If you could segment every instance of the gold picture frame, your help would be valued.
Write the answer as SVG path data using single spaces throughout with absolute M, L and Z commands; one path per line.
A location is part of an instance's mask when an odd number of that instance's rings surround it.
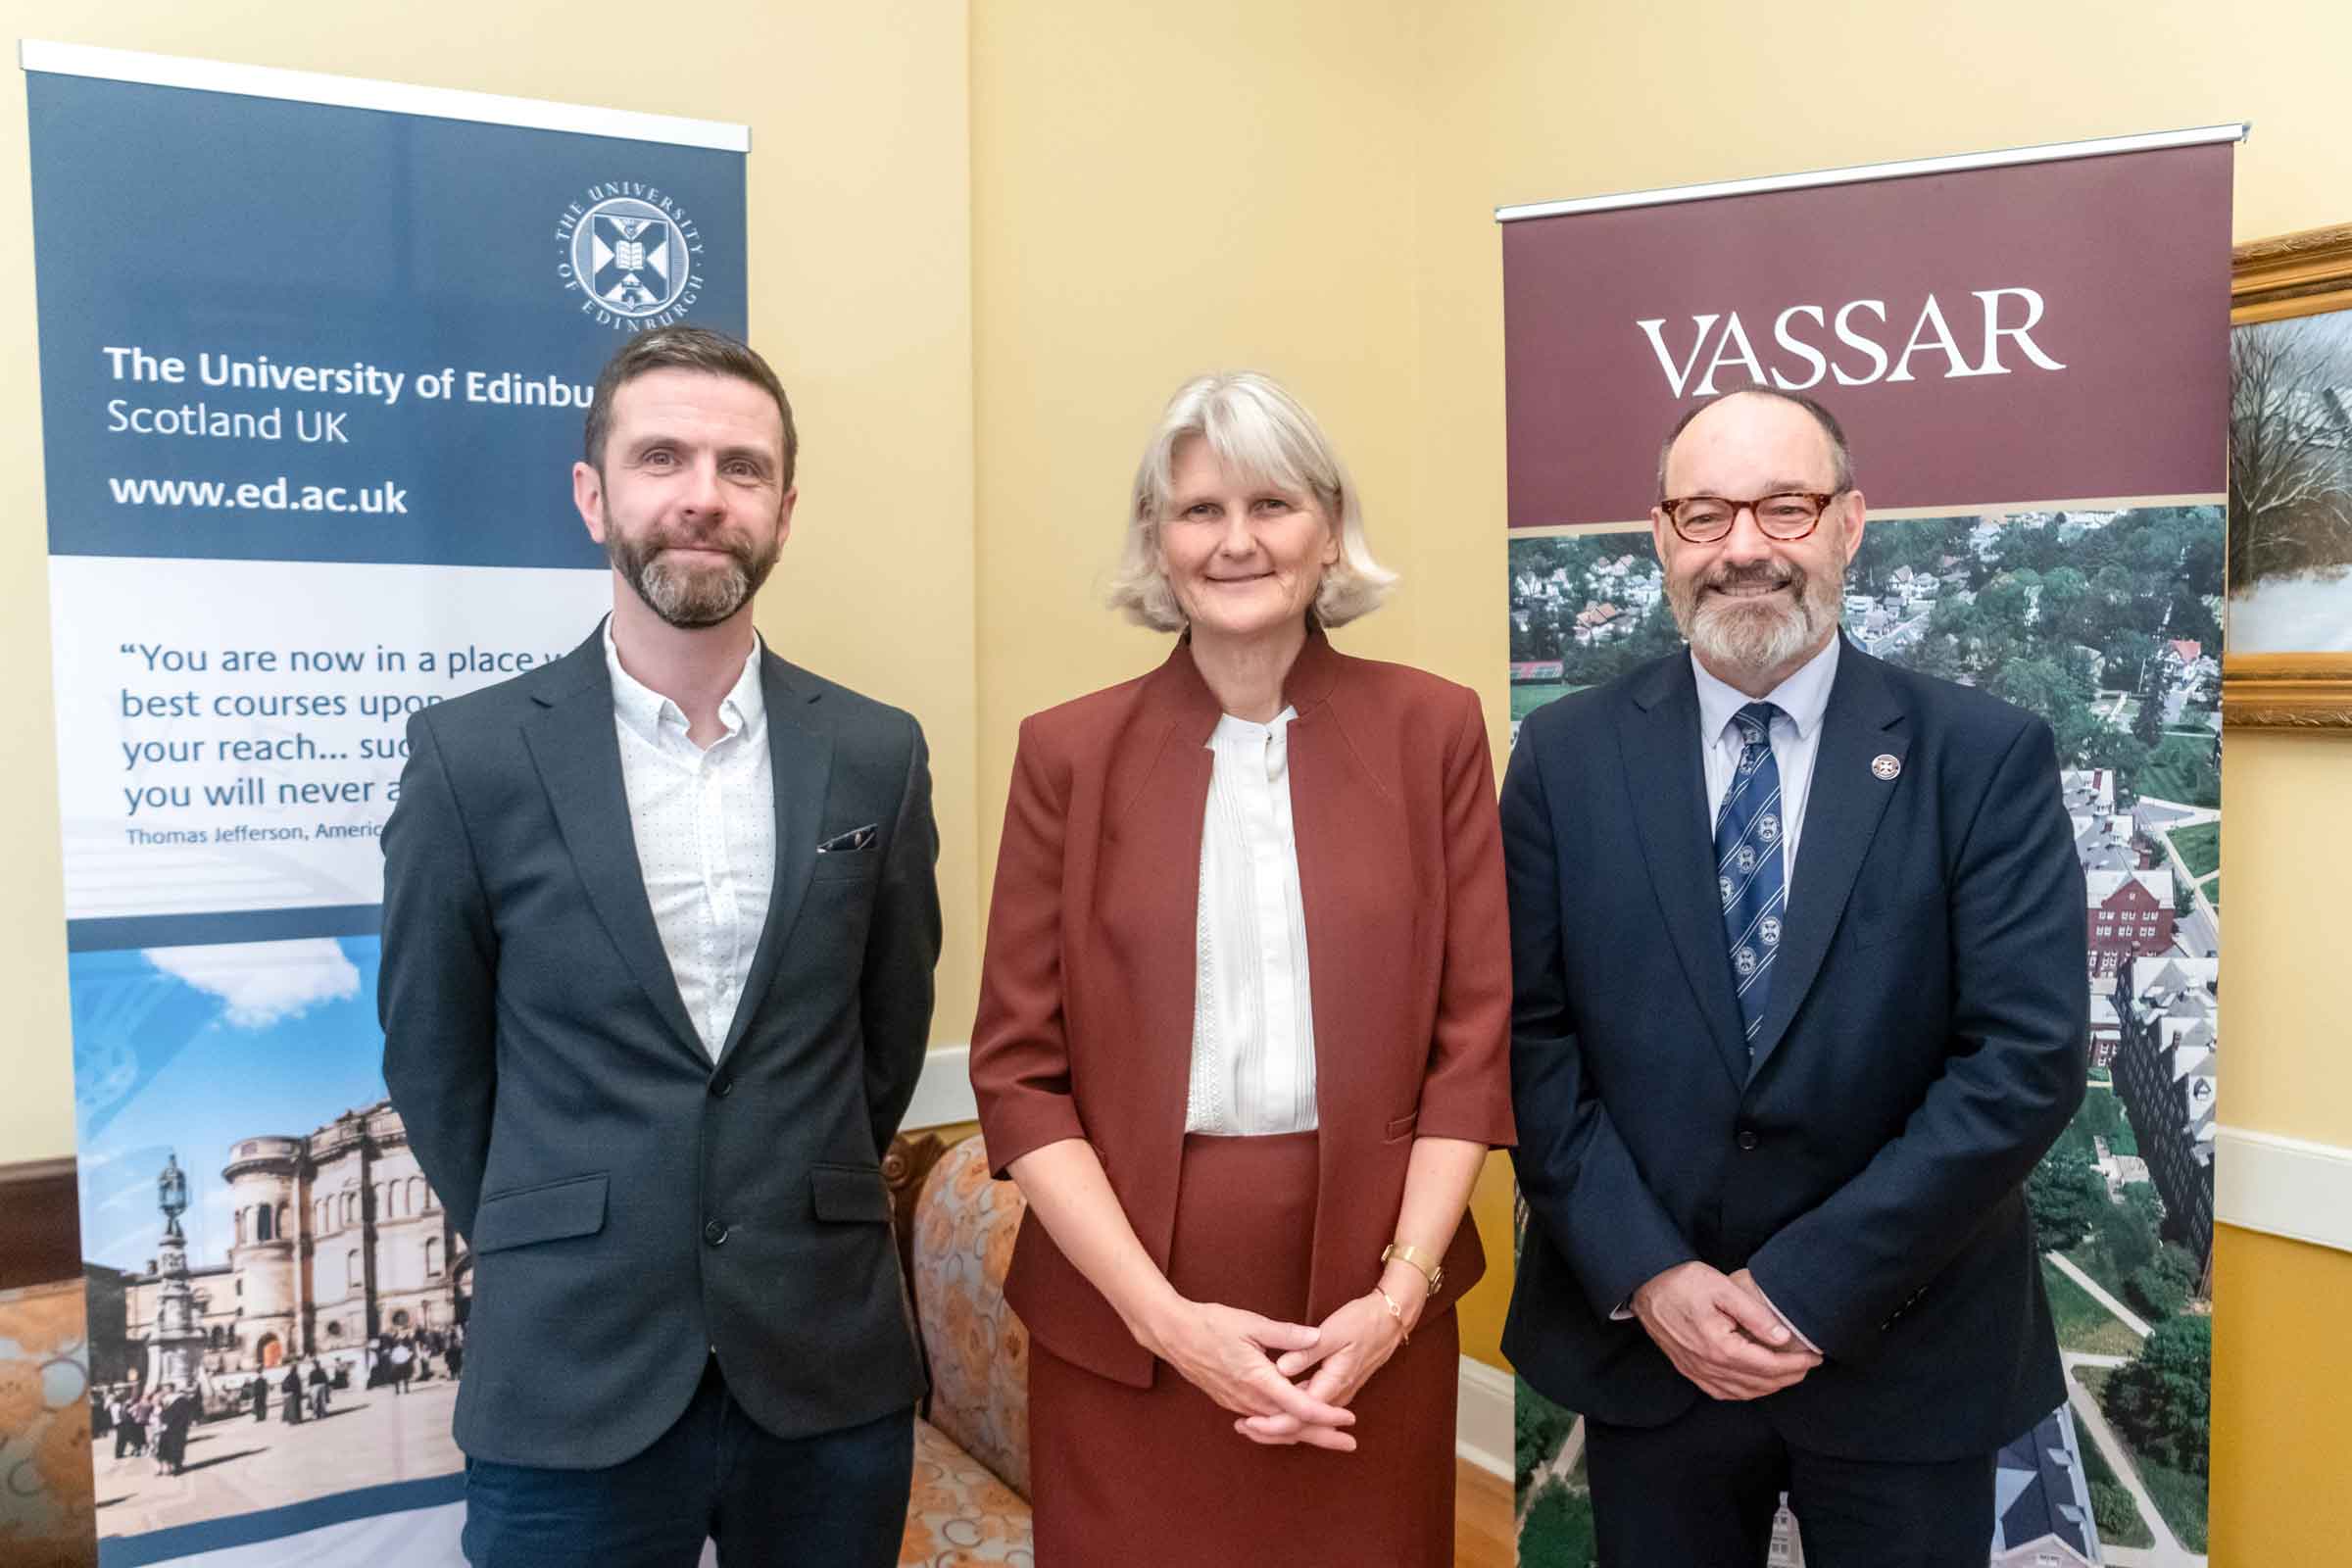
M 2260 323 L 2352 312 L 2352 223 L 2245 242 L 2233 250 L 2231 290 L 2233 427 L 2245 408 L 2262 406 L 2265 400 L 2244 397 L 2239 334 Z M 2317 651 L 2234 652 L 2224 655 L 2221 712 L 2226 726 L 2352 730 L 2352 653 Z M 2241 560 L 2251 547 L 2239 485 L 2233 482 L 2230 494 L 2231 552 L 2227 591 L 2233 602 L 2242 583 Z M 2352 617 L 2352 573 L 2341 578 L 2346 614 Z M 2238 459 L 2241 431 L 2232 428 L 2232 457 Z M 2234 621 L 2235 604 L 2225 607 Z

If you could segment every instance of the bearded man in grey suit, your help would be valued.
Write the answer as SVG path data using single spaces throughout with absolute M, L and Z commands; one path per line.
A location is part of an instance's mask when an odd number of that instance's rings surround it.
M 751 604 L 790 532 L 798 443 L 788 399 L 763 359 L 722 334 L 676 326 L 632 337 L 599 377 L 573 480 L 574 504 L 613 569 L 613 613 L 568 657 L 414 716 L 399 801 L 383 834 L 386 873 L 380 993 L 387 1083 L 421 1166 L 473 1253 L 475 1285 L 454 1427 L 468 1463 L 465 1552 L 475 1568 L 564 1562 L 685 1568 L 714 1539 L 723 1564 L 885 1565 L 896 1561 L 911 1471 L 912 1410 L 925 1379 L 895 1258 L 880 1158 L 910 1100 L 926 1047 L 941 932 L 926 748 L 915 720 L 778 659 L 755 634 Z

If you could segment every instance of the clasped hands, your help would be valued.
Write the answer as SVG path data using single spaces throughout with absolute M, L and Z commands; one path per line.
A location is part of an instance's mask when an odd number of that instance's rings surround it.
M 1356 1419 L 1347 1404 L 1401 1343 L 1422 1301 L 1398 1301 L 1408 1320 L 1393 1317 L 1377 1292 L 1342 1303 L 1320 1326 L 1285 1323 L 1221 1303 L 1178 1299 L 1158 1316 L 1143 1343 L 1219 1406 L 1236 1414 L 1235 1430 L 1246 1439 L 1267 1446 L 1302 1445 L 1352 1452 L 1356 1441 L 1347 1430 Z
M 1680 1372 L 1709 1396 L 1720 1400 L 1748 1400 L 1772 1394 L 1800 1382 L 1822 1359 L 1791 1333 L 1745 1268 L 1728 1276 L 1695 1259 L 1665 1270 L 1639 1287 L 1631 1301 L 1632 1312 Z

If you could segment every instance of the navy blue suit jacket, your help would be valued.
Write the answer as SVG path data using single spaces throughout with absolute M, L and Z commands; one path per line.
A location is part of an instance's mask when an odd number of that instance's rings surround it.
M 1662 1425 L 1702 1397 L 1635 1323 L 1610 1316 L 1651 1275 L 1692 1258 L 1729 1272 L 1743 1266 L 1827 1360 L 1765 1407 L 1790 1442 L 1849 1457 L 1932 1460 L 1990 1451 L 2062 1401 L 2063 1380 L 2022 1186 L 2081 1102 L 2087 1069 L 2086 903 L 2048 725 L 2004 702 L 1842 648 L 1822 729 L 1771 997 L 1749 1062 L 1719 913 L 1690 660 L 1682 652 L 1543 708 L 1523 723 L 1501 796 L 1515 969 L 1512 1054 L 1519 1177 L 1530 1214 L 1503 1348 L 1532 1385 L 1565 1406 L 1625 1426 Z

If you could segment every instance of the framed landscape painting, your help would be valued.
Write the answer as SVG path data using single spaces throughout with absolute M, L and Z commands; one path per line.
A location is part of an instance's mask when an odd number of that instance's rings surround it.
M 2234 725 L 2352 727 L 2352 224 L 2254 241 L 2237 247 L 2233 257 L 2227 626 L 2223 704 L 2226 722 Z

